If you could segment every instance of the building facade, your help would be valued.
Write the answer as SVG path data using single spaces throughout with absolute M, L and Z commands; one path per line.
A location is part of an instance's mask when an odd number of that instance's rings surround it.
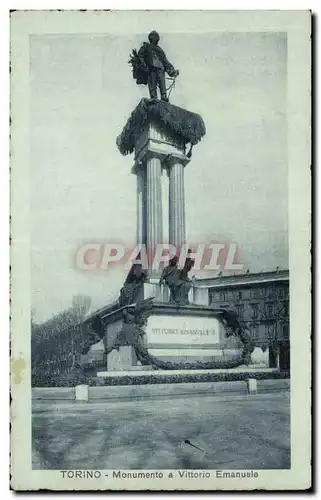
M 281 368 L 289 370 L 290 366 L 290 339 L 289 316 L 289 272 L 285 269 L 260 273 L 247 273 L 243 275 L 223 276 L 216 278 L 198 280 L 197 285 L 208 290 L 208 304 L 216 308 L 225 308 L 232 305 L 236 308 L 240 316 L 248 326 L 254 345 L 264 349 L 269 348 L 270 356 L 270 366 L 276 366 L 278 355 Z

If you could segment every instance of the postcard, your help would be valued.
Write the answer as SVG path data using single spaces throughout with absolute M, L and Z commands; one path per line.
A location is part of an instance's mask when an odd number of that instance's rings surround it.
M 310 194 L 311 134 L 311 13 L 307 11 L 17 11 L 11 12 L 11 485 L 13 490 L 160 491 L 308 490 L 311 486 L 311 320 L 310 275 L 311 205 Z

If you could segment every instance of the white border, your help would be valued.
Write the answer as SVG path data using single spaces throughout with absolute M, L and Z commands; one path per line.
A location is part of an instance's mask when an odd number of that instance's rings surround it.
M 293 128 L 293 133 L 298 133 L 299 131 L 299 127 L 303 127 L 303 134 L 306 130 L 306 122 L 304 125 L 302 122 L 302 116 L 298 116 L 297 119 L 298 120 L 295 127 L 295 132 Z M 309 293 L 308 286 L 309 288 L 309 283 L 306 282 L 303 289 L 303 291 L 300 285 L 300 289 L 299 294 L 303 299 L 307 297 L 306 293 Z M 293 261 L 297 258 L 301 258 L 302 256 L 298 253 L 293 255 L 293 251 L 292 254 L 292 258 L 290 255 L 290 264 L 293 256 Z M 306 320 L 309 322 L 308 316 L 306 316 L 302 323 L 302 328 L 306 328 L 307 325 Z M 300 188 L 300 192 L 302 193 L 301 184 L 299 185 L 295 182 L 294 181 L 293 188 L 295 190 L 299 188 Z M 302 227 L 308 227 L 308 225 L 306 225 L 307 219 L 303 220 L 301 218 Z M 273 8 L 273 3 L 275 2 L 269 2 L 269 8 Z M 292 2 L 290 7 L 294 8 L 295 6 L 295 2 Z M 91 6 L 91 8 L 95 8 L 93 7 L 96 6 L 96 2 L 94 2 Z M 291 314 L 295 316 L 295 311 L 294 307 Z M 298 134 L 297 138 L 300 142 L 300 137 L 303 137 Z M 81 7 L 81 3 L 79 2 L 78 1 L 77 6 Z M 306 218 L 306 214 L 304 210 L 301 213 L 301 217 L 303 212 Z M 224 6 L 225 11 L 227 9 L 226 2 Z M 306 151 L 302 153 L 305 155 L 309 152 L 307 151 Z M 297 451 L 302 454 L 302 449 Z M 161 4 L 165 7 L 166 7 L 166 3 Z M 66 7 L 66 2 L 64 2 L 64 6 Z M 297 207 L 295 212 L 299 215 L 297 211 Z M 294 248 L 293 244 L 291 248 Z M 300 385 L 300 380 L 298 380 L 298 381 Z M 280 8 L 280 5 L 277 6 Z M 299 284 L 302 285 L 302 282 Z M 57 8 L 57 4 L 55 7 Z M 308 352 L 306 354 L 310 355 L 308 353 Z M 294 386 L 294 382 L 293 380 L 293 384 Z M 173 5 L 172 2 L 171 5 Z M 200 5 L 199 2 L 198 5 Z M 48 6 L 48 4 L 45 5 Z M 296 161 L 295 158 L 294 161 Z M 296 199 L 299 200 L 299 198 Z M 304 273 L 301 274 L 304 275 Z M 302 82 L 305 83 L 307 82 Z M 299 248 L 298 251 L 299 253 Z

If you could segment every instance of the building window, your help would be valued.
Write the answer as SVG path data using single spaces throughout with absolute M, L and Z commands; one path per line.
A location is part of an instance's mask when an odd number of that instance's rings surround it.
M 266 340 L 270 339 L 270 325 L 265 325 L 265 330 L 264 335 L 265 333 L 265 338 Z
M 288 339 L 289 337 L 289 328 L 288 324 L 284 324 L 286 325 L 283 325 L 282 334 L 283 332 L 283 337 L 284 339 Z
M 289 313 L 288 303 L 289 302 L 285 301 L 283 303 L 283 312 L 286 317 L 288 317 Z
M 256 287 L 251 290 L 251 296 L 252 298 L 259 299 L 261 297 L 262 291 L 261 289 Z
M 225 302 L 226 298 L 225 294 L 226 296 L 225 292 L 220 292 L 220 300 L 224 302 Z
M 276 325 L 274 324 L 270 324 L 272 325 L 265 325 L 265 339 L 268 340 L 274 340 L 276 337 Z
M 244 304 L 240 304 L 236 305 L 236 308 L 239 316 L 242 317 L 243 317 L 244 313 Z
M 258 304 L 252 304 L 252 317 L 253 319 L 257 319 L 258 317 Z
M 269 319 L 273 318 L 274 308 L 272 303 L 268 303 L 270 304 L 267 304 L 267 318 Z
M 242 293 L 243 292 L 239 291 L 237 293 L 236 291 L 237 299 L 238 300 L 242 300 Z
M 259 325 L 257 324 L 254 324 L 250 325 L 250 332 L 252 340 L 255 341 L 259 340 Z

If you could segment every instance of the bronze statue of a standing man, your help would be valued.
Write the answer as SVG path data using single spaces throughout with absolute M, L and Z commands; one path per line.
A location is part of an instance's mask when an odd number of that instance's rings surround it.
M 168 102 L 165 79 L 165 72 L 171 77 L 177 77 L 179 73 L 168 60 L 163 50 L 158 45 L 160 38 L 159 34 L 155 30 L 148 34 L 149 43 L 144 42 L 138 52 L 134 50 L 133 51 L 129 62 L 133 65 L 133 77 L 136 81 L 137 84 L 148 84 L 151 99 L 157 99 L 157 88 L 159 87 L 161 96 L 161 100 Z

